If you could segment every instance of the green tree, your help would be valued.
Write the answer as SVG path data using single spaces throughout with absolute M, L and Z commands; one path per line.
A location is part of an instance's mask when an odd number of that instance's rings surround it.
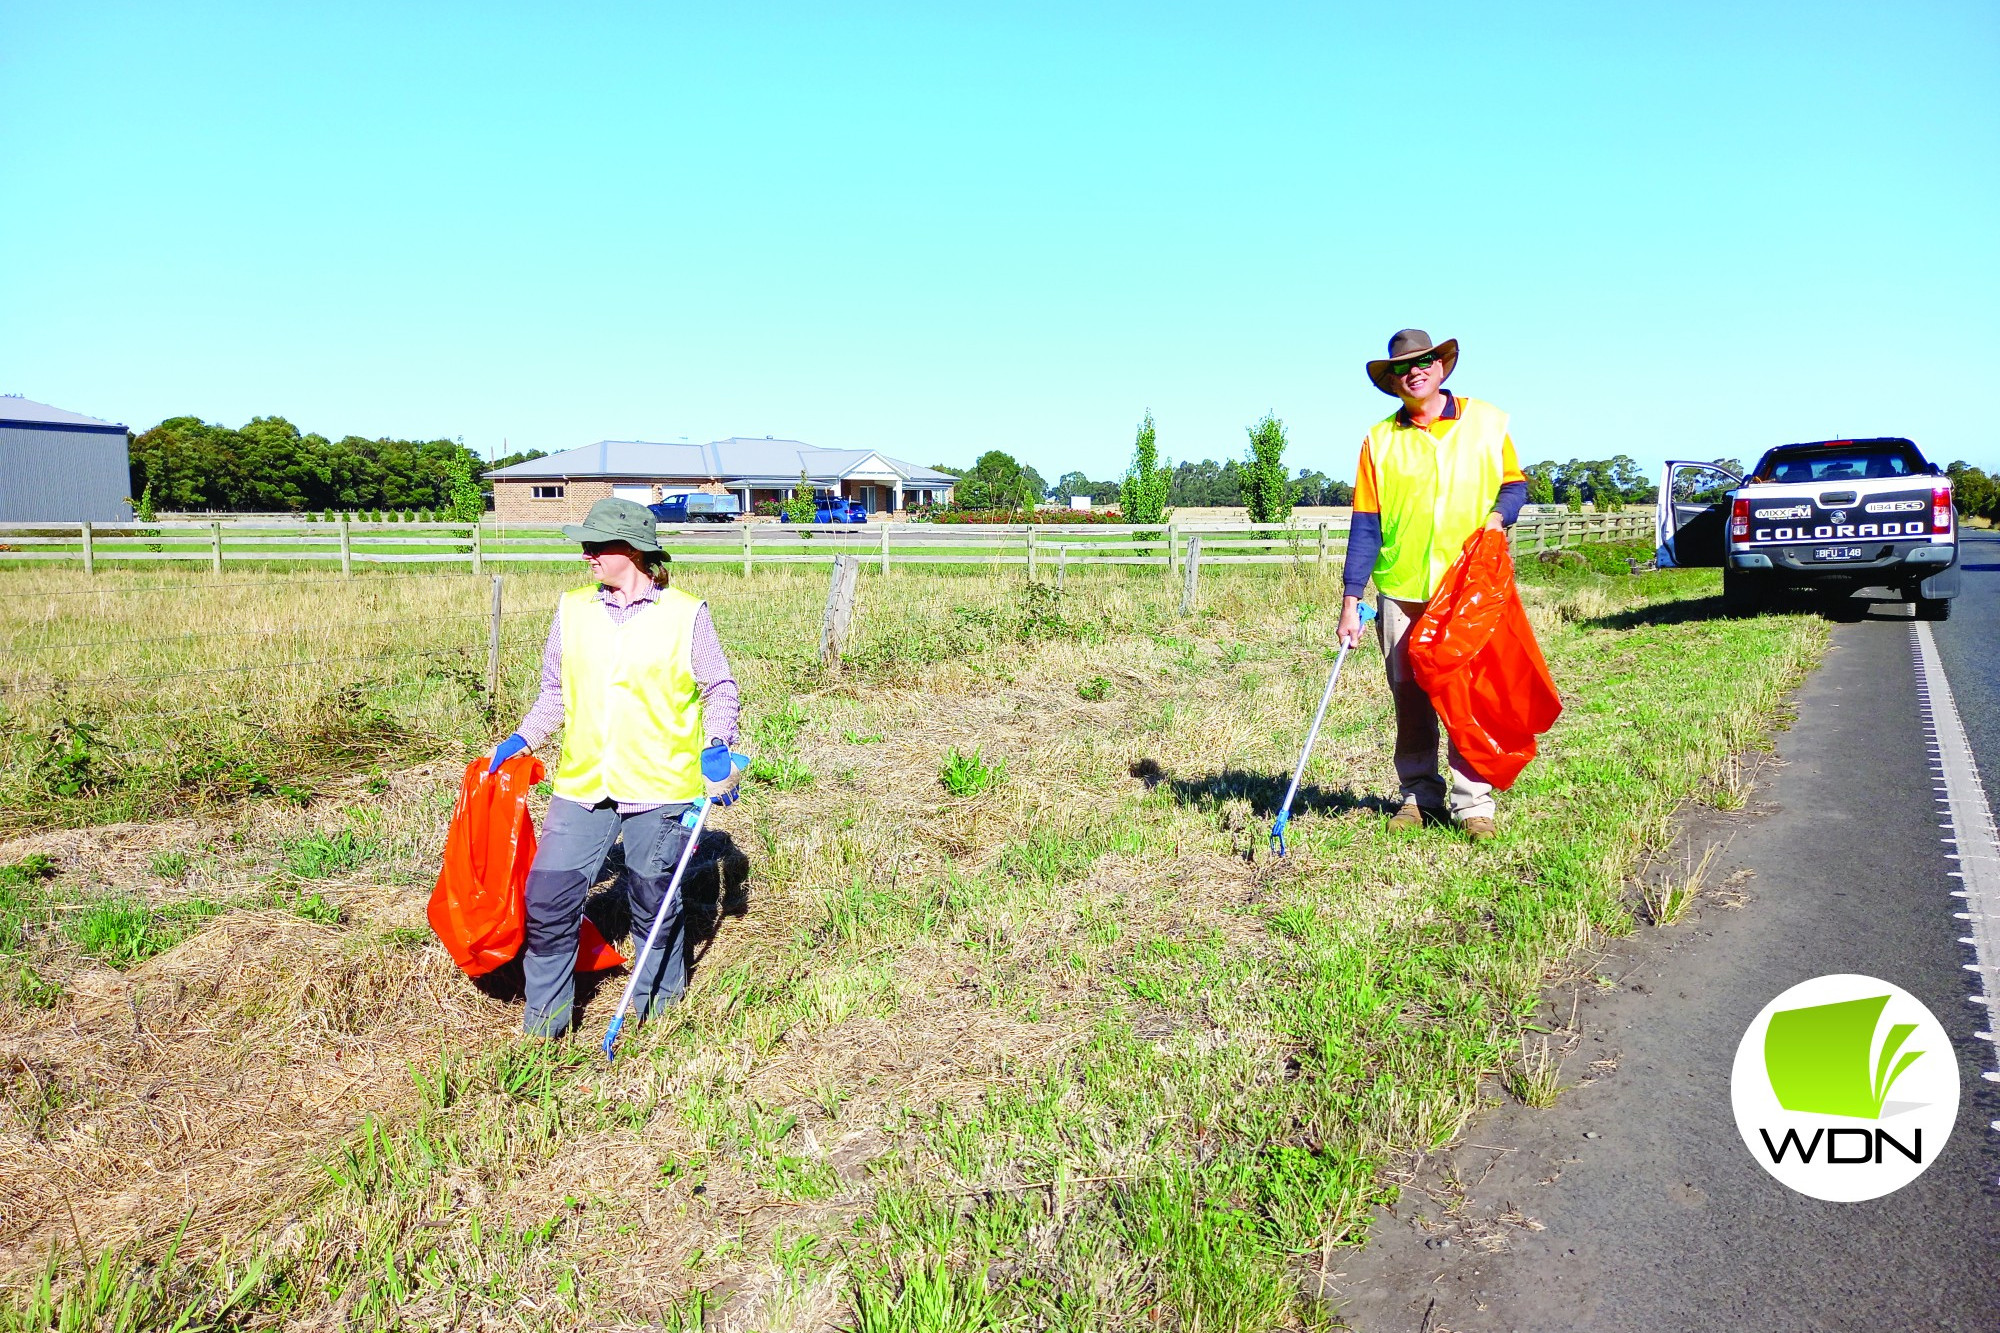
M 810 525 L 816 518 L 815 487 L 809 474 L 803 467 L 797 484 L 782 509 L 792 523 Z
M 2000 481 L 1962 459 L 1946 465 L 1946 474 L 1952 484 L 1954 503 L 1960 514 L 1969 517 L 1975 516 L 1990 519 L 2000 519 Z
M 1130 523 L 1155 523 L 1164 520 L 1173 481 L 1172 467 L 1158 457 L 1155 422 L 1149 409 L 1137 429 L 1132 463 L 1125 476 L 1121 490 L 1122 516 Z
M 1115 502 L 1119 497 L 1120 485 L 1114 481 L 1091 481 L 1084 472 L 1073 470 L 1060 477 L 1049 492 L 1049 498 L 1061 504 L 1067 504 L 1073 496 L 1087 496 L 1094 505 Z
M 1292 507 L 1292 494 L 1282 456 L 1287 444 L 1284 424 L 1269 412 L 1255 426 L 1247 428 L 1249 446 L 1245 464 L 1248 484 L 1243 487 L 1244 501 L 1251 521 L 1261 523 L 1283 522 L 1289 517 Z
M 1539 505 L 1552 505 L 1556 503 L 1555 480 L 1558 465 L 1552 461 L 1543 461 L 1529 465 L 1523 469 L 1528 484 L 1528 503 Z
M 961 473 L 955 491 L 956 506 L 966 510 L 979 511 L 1031 509 L 1034 502 L 1041 498 L 1045 488 L 1031 469 L 1025 469 L 1010 455 L 1000 450 L 990 450 L 979 456 L 972 468 Z
M 448 462 L 445 520 L 454 523 L 475 523 L 484 518 L 485 498 L 476 475 L 474 457 L 467 451 L 462 451 Z

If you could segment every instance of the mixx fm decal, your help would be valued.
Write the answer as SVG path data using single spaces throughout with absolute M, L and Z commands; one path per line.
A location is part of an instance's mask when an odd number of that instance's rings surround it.
M 1768 1004 L 1750 1025 L 1738 1047 L 1732 1073 L 1732 1105 L 1744 1143 L 1761 1166 L 1788 1187 L 1823 1201 L 1858 1201 L 1888 1194 L 1915 1179 L 1943 1149 L 1957 1116 L 1960 1082 L 1955 1052 L 1942 1026 L 1922 1003 L 1897 986 L 1866 976 L 1844 974 L 1819 977 L 1793 986 Z

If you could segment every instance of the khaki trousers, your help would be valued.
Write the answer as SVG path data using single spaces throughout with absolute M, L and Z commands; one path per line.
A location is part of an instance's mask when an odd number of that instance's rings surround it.
M 1408 659 L 1408 637 L 1413 624 L 1426 608 L 1424 602 L 1403 602 L 1383 596 L 1378 599 L 1378 631 L 1395 708 L 1397 726 L 1394 761 L 1402 796 L 1432 810 L 1447 810 L 1456 821 L 1477 817 L 1493 818 L 1496 809 L 1491 785 L 1476 778 L 1453 745 L 1446 745 L 1450 782 L 1448 789 L 1438 767 L 1439 723 L 1428 695 L 1414 679 Z

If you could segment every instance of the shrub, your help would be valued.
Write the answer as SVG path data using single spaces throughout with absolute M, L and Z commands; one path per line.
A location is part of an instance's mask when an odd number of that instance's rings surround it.
M 1059 510 L 1055 511 L 1039 510 L 1031 512 L 994 510 L 976 511 L 931 507 L 918 509 L 913 515 L 913 520 L 943 524 L 1010 524 L 1097 525 L 1123 523 L 1124 519 L 1117 510 Z
M 1023 585 L 1020 595 L 1020 615 L 1017 630 L 1020 639 L 1027 640 L 1073 637 L 1077 630 L 1064 613 L 1062 594 L 1050 583 L 1037 581 Z
M 999 784 L 1005 777 L 1004 760 L 996 759 L 989 762 L 977 748 L 967 754 L 953 747 L 948 753 L 940 774 L 940 782 L 951 795 L 963 797 L 974 796 Z
M 815 517 L 814 487 L 809 475 L 803 468 L 798 484 L 782 508 L 793 524 L 811 524 Z

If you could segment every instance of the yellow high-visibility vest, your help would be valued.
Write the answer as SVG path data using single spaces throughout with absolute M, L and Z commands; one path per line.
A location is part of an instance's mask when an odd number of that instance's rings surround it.
M 1401 424 L 1397 413 L 1376 424 L 1368 433 L 1379 491 L 1382 546 L 1372 575 L 1379 590 L 1389 597 L 1406 601 L 1428 601 L 1471 533 L 1483 524 L 1492 509 L 1504 476 L 1503 447 L 1508 435 L 1508 415 L 1485 401 L 1462 397 L 1457 400 L 1460 415 L 1441 436 L 1421 427 Z
M 595 586 L 566 592 L 559 603 L 566 730 L 553 788 L 556 796 L 590 805 L 610 798 L 623 802 L 667 804 L 692 801 L 707 791 L 699 766 L 703 738 L 699 689 L 690 663 L 693 626 L 702 601 L 677 590 L 661 590 L 655 603 L 615 625 Z

